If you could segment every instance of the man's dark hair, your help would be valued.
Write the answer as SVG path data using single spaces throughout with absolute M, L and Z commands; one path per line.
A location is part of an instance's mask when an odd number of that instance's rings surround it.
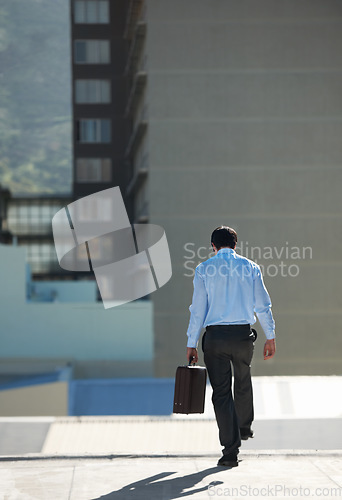
M 211 236 L 211 243 L 214 244 L 217 249 L 218 250 L 223 247 L 235 248 L 237 241 L 237 234 L 235 230 L 227 226 L 218 226 L 213 232 Z

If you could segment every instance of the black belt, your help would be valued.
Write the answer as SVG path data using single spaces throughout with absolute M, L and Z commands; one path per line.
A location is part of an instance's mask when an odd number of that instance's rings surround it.
M 206 331 L 210 332 L 211 331 L 218 331 L 229 334 L 234 334 L 239 335 L 240 332 L 240 334 L 247 333 L 254 334 L 254 341 L 255 341 L 257 337 L 257 333 L 255 329 L 251 328 L 251 324 L 231 324 L 229 325 L 209 325 L 206 327 Z
M 241 332 L 251 331 L 251 325 L 249 324 L 234 324 L 224 325 L 218 324 L 220 325 L 208 325 L 205 329 L 209 331 L 212 330 L 219 330 L 232 332 L 233 330 L 234 332 L 243 331 Z

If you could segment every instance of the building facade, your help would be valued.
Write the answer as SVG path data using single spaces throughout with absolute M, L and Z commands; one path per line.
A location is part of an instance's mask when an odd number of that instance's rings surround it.
M 263 267 L 265 282 L 271 295 L 276 323 L 278 352 L 274 359 L 265 363 L 262 358 L 264 336 L 260 326 L 253 367 L 254 375 L 293 374 L 340 374 L 341 336 L 337 335 L 341 321 L 340 295 L 342 234 L 340 228 L 341 211 L 339 192 L 342 175 L 342 109 L 341 90 L 342 6 L 337 0 L 319 2 L 287 0 L 283 2 L 268 0 L 237 2 L 230 0 L 219 1 L 145 0 L 142 16 L 136 23 L 135 33 L 145 32 L 141 55 L 136 65 L 135 80 L 141 84 L 135 107 L 135 128 L 142 138 L 133 158 L 133 170 L 138 182 L 134 196 L 136 217 L 146 207 L 148 221 L 165 227 L 173 265 L 173 279 L 152 297 L 154 309 L 156 376 L 171 376 L 178 364 L 185 362 L 186 331 L 192 294 L 193 268 L 210 254 L 210 233 L 220 224 L 232 225 L 238 232 L 240 253 L 257 261 Z
M 73 197 L 76 199 L 113 186 L 119 186 L 123 192 L 126 181 L 127 169 L 125 163 L 126 132 L 125 107 L 126 100 L 125 63 L 126 43 L 124 37 L 124 26 L 126 15 L 126 2 L 122 0 L 113 2 L 108 0 L 91 1 L 87 0 L 72 0 L 70 4 L 71 14 L 71 36 L 73 131 L 74 170 L 73 175 Z
M 6 227 L 12 237 L 6 242 L 26 248 L 26 259 L 29 264 L 33 279 L 38 280 L 73 279 L 72 275 L 61 268 L 58 263 L 53 239 L 51 221 L 55 213 L 66 205 L 71 199 L 70 195 L 25 195 L 21 196 L 11 197 L 6 201 Z
M 262 360 L 263 334 L 260 330 L 255 352 L 254 375 L 295 374 L 331 374 L 340 372 L 341 339 L 336 335 L 341 321 L 339 285 L 341 277 L 341 246 L 339 188 L 341 177 L 342 144 L 340 140 L 342 125 L 341 77 L 342 7 L 337 0 L 321 2 L 287 0 L 283 2 L 268 0 L 237 2 L 230 0 L 133 0 L 129 2 L 83 1 L 72 1 L 75 169 L 74 193 L 76 197 L 113 185 L 120 185 L 133 222 L 151 222 L 165 227 L 171 254 L 174 273 L 170 282 L 151 296 L 154 306 L 155 372 L 156 376 L 172 376 L 177 365 L 185 362 L 186 332 L 192 293 L 192 279 L 195 266 L 210 255 L 210 234 L 215 227 L 226 223 L 238 231 L 240 253 L 258 262 L 263 267 L 265 282 L 271 295 L 277 328 L 277 356 L 266 363 Z M 103 180 L 90 186 L 84 179 L 95 180 L 95 173 Z

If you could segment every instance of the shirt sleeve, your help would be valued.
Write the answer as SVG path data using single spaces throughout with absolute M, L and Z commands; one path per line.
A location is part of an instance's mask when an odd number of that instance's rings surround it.
M 187 347 L 192 347 L 196 348 L 197 346 L 204 320 L 207 314 L 208 304 L 208 299 L 203 277 L 197 267 L 196 269 L 193 284 L 194 288 L 192 300 L 192 303 L 189 308 L 191 314 L 188 328 L 187 333 L 188 338 Z
M 275 338 L 275 324 L 271 308 L 271 300 L 267 290 L 264 284 L 262 274 L 259 266 L 257 266 L 254 282 L 254 309 L 256 314 L 263 329 L 267 339 L 271 339 Z

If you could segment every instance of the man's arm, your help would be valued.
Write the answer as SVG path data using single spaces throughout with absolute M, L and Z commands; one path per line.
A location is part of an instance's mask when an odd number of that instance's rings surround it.
M 264 348 L 264 360 L 271 359 L 274 355 L 276 350 L 275 339 L 275 324 L 271 308 L 272 305 L 270 297 L 264 284 L 260 268 L 258 267 L 255 275 L 254 286 L 254 297 L 255 311 L 267 339 Z
M 207 312 L 208 304 L 207 293 L 206 291 L 203 277 L 196 267 L 193 283 L 194 288 L 191 306 L 189 308 L 191 314 L 187 334 L 188 338 L 187 347 L 187 359 L 190 360 L 190 357 L 195 357 L 194 362 L 198 362 L 197 347 L 199 338 Z

